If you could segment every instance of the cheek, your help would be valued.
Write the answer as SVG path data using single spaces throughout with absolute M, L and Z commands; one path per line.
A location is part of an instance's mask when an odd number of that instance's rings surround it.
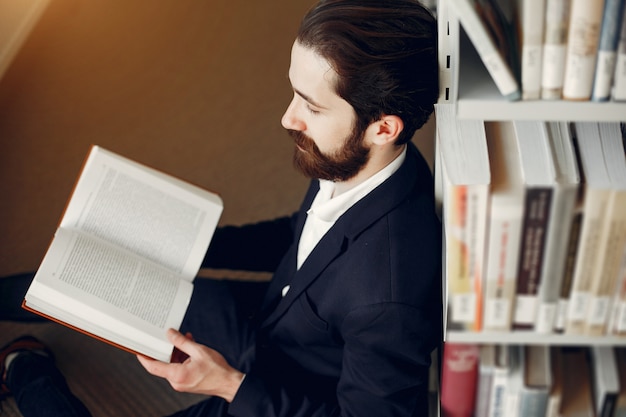
M 341 149 L 347 137 L 351 134 L 352 130 L 351 125 L 342 121 L 326 121 L 323 123 L 313 123 L 308 125 L 307 134 L 316 144 L 322 153 L 329 154 L 337 151 Z

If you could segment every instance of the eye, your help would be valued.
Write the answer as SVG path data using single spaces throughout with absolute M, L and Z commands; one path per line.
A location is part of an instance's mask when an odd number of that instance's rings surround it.
M 316 115 L 320 113 L 321 112 L 315 109 L 309 105 L 306 106 L 306 107 L 309 112 L 314 115 Z

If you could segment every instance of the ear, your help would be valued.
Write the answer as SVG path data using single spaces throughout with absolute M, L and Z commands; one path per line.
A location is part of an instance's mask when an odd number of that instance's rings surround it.
M 384 115 L 381 119 L 373 123 L 371 127 L 374 129 L 373 144 L 382 145 L 395 142 L 398 136 L 402 131 L 404 127 L 404 123 L 400 117 L 395 115 Z

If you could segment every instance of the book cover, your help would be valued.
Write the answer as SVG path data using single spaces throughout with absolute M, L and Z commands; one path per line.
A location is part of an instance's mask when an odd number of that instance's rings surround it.
M 479 55 L 487 70 L 493 79 L 502 95 L 510 101 L 520 100 L 521 94 L 518 81 L 515 75 L 514 69 L 509 63 L 505 54 L 497 47 L 498 43 L 503 44 L 503 39 L 494 40 L 492 28 L 488 28 L 486 22 L 481 15 L 478 2 L 475 0 L 449 0 L 453 10 Z M 499 32 L 507 31 L 510 32 L 510 30 L 506 29 Z

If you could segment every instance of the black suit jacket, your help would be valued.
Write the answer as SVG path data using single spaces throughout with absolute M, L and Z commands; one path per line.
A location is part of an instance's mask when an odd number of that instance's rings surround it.
M 209 258 L 222 260 L 220 267 L 242 266 L 250 269 L 269 269 L 283 255 L 268 289 L 259 320 L 256 354 L 245 379 L 228 411 L 232 416 L 427 416 L 428 371 L 431 351 L 440 344 L 442 335 L 441 273 L 441 227 L 434 210 L 433 181 L 427 165 L 415 147 L 410 143 L 405 161 L 393 175 L 342 215 L 314 249 L 300 269 L 296 270 L 297 244 L 309 208 L 319 188 L 317 181 L 312 181 L 301 207 L 294 217 L 258 224 L 254 228 L 266 235 L 266 239 L 229 240 L 237 245 L 217 245 Z M 281 292 L 287 284 L 291 288 L 283 298 Z M 235 262 L 232 251 L 238 254 Z

